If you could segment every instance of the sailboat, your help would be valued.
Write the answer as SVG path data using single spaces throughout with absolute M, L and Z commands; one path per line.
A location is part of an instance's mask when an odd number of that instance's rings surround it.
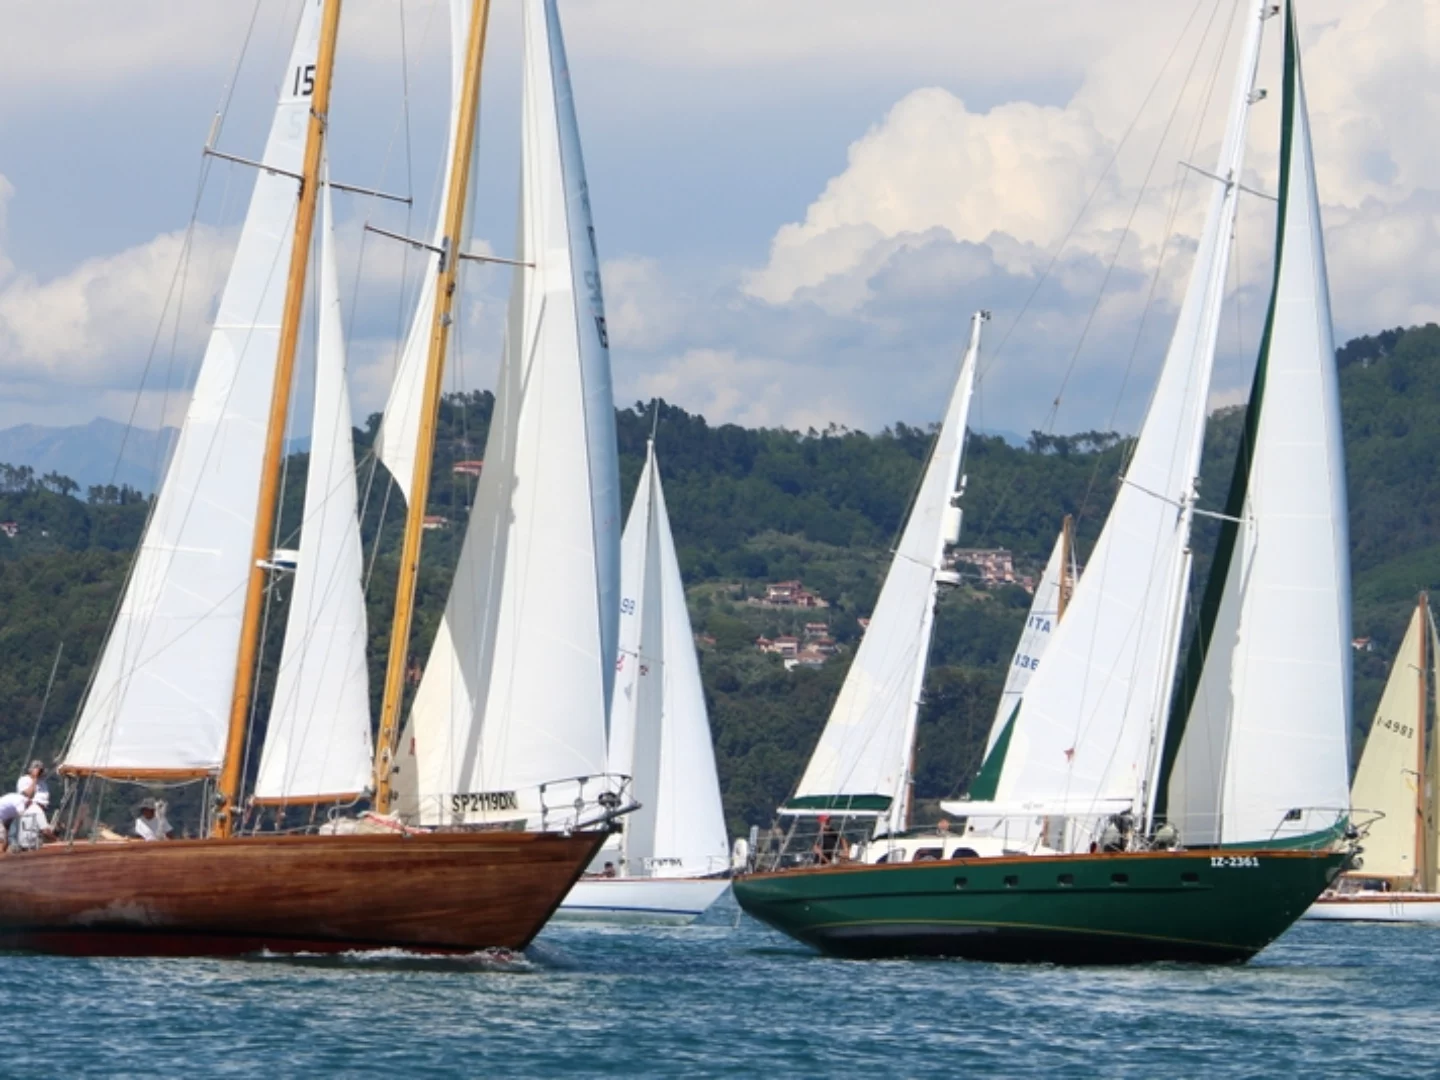
M 623 536 L 619 649 L 611 711 L 609 749 L 612 772 L 630 776 L 639 809 L 628 815 L 618 836 L 597 855 L 600 873 L 587 875 L 571 890 L 556 915 L 562 919 L 684 924 L 703 914 L 728 889 L 728 845 L 716 766 L 696 651 L 652 436 Z
M 1440 840 L 1433 803 L 1440 774 L 1440 740 L 1426 738 L 1426 717 L 1430 696 L 1440 690 L 1435 678 L 1437 633 L 1426 593 L 1419 597 L 1372 722 L 1352 785 L 1351 801 L 1358 824 L 1363 830 L 1363 864 L 1348 872 L 1306 912 L 1306 919 L 1375 922 L 1440 923 L 1440 890 L 1437 886 L 1437 858 L 1440 854 Z
M 946 955 L 977 959 L 1104 963 L 1150 960 L 1245 961 L 1290 927 L 1352 857 L 1347 776 L 1350 686 L 1349 581 L 1338 391 L 1318 205 L 1293 6 L 1285 13 L 1280 193 L 1272 296 L 1215 562 L 1184 664 L 1180 657 L 1190 566 L 1200 453 L 1245 142 L 1265 22 L 1280 11 L 1266 0 L 1247 4 L 1240 64 L 1196 261 L 1161 374 L 1110 514 L 1021 702 L 992 799 L 942 803 L 959 820 L 1039 822 L 1039 843 L 1023 853 L 937 828 L 922 846 L 889 842 L 909 823 L 892 810 L 853 860 L 837 858 L 764 870 L 736 880 L 735 897 L 749 913 L 824 951 L 849 956 Z
M 368 796 L 377 811 L 389 810 L 394 748 L 444 358 L 455 292 L 488 13 L 486 0 L 472 0 L 456 42 L 461 54 L 443 218 L 424 318 L 429 330 L 405 495 L 409 498 L 380 731 L 372 764 L 363 657 L 365 633 L 353 462 L 343 365 L 324 148 L 340 0 L 306 0 L 268 139 L 224 293 L 186 418 L 63 761 L 62 772 L 75 780 L 58 817 L 64 841 L 0 859 L 0 945 L 86 954 L 206 955 L 399 947 L 439 953 L 528 944 L 605 840 L 621 799 L 603 780 L 603 752 L 585 762 L 585 781 L 562 783 L 563 801 L 538 796 L 534 827 L 430 829 L 379 814 L 346 817 L 344 807 Z M 289 563 L 273 546 L 285 432 L 316 212 L 322 215 L 314 439 L 287 635 L 253 796 L 258 806 L 332 808 L 323 825 L 260 830 L 244 809 L 244 765 L 266 592 Z M 202 783 L 207 797 L 201 837 L 153 842 L 110 840 L 85 813 L 108 783 Z M 615 487 L 614 458 L 573 453 L 557 466 Z M 551 174 L 526 182 L 530 198 L 542 204 L 567 182 L 567 162 L 553 159 Z M 591 570 L 596 654 L 607 614 L 600 572 Z M 577 324 L 576 291 L 556 290 L 552 307 Z M 552 85 L 569 88 L 562 57 L 548 69 Z M 537 276 L 560 253 L 532 253 Z M 552 3 L 529 0 L 526 10 L 554 18 Z M 588 250 L 594 240 L 582 231 L 569 247 Z

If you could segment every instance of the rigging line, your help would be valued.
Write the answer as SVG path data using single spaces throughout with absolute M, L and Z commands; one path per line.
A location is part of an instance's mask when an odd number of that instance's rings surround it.
M 231 105 L 240 74 L 256 25 L 263 0 L 255 0 L 247 27 L 241 42 L 228 83 L 222 88 L 221 99 L 217 106 L 213 121 L 210 140 L 212 144 L 218 141 Z
M 1180 205 L 1189 179 L 1185 169 L 1177 168 L 1163 239 L 1122 377 L 1107 425 L 1108 430 L 1115 430 L 1125 393 L 1137 359 L 1146 321 L 1151 310 L 1165 264 L 1167 254 L 1174 239 Z M 1218 46 L 1204 97 L 1196 113 L 1190 138 L 1190 156 L 1194 155 L 1219 75 L 1224 53 L 1224 37 Z M 1097 458 L 1075 516 L 1076 527 L 1086 520 L 1099 477 L 1103 458 Z M 1212 11 L 1185 79 L 1187 86 L 1203 52 L 1204 42 L 1209 36 L 1220 8 L 1218 4 Z M 1147 182 L 1185 96 L 1182 92 L 1162 134 L 1156 157 L 1147 173 Z M 1122 476 L 1128 465 L 1137 439 L 1131 438 L 1123 445 L 1118 472 Z M 1234 21 L 1238 1 L 1232 4 L 1230 22 Z
M 54 684 L 63 653 L 64 644 L 63 639 L 59 644 L 49 675 L 46 687 L 25 756 L 26 768 L 33 758 L 34 750 Z
M 987 371 L 999 357 L 1010 338 L 1058 262 L 1060 257 L 1100 190 L 1106 178 L 1114 167 L 1129 138 L 1163 77 L 1201 6 L 1207 0 L 1197 0 L 1167 57 L 1119 140 L 1110 158 L 1051 257 L 1045 269 L 1026 298 L 1015 318 L 990 355 L 990 362 L 980 370 Z

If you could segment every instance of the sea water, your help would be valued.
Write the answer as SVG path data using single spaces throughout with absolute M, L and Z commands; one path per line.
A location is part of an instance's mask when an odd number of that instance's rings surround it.
M 394 953 L 333 958 L 259 958 L 243 960 L 93 960 L 0 955 L 3 983 L 0 1063 L 5 1077 L 114 1076 L 538 1076 L 789 1075 L 918 1076 L 1402 1076 L 1440 1073 L 1440 928 L 1301 923 L 1247 966 L 1215 968 L 1175 965 L 1082 969 L 940 961 L 845 961 L 826 959 L 748 919 L 727 900 L 697 925 L 677 929 L 555 925 L 526 954 L 440 961 Z

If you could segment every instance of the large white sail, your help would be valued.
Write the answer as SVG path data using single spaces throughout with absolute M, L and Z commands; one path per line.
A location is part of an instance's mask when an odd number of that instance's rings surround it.
M 933 628 L 935 590 L 946 544 L 958 540 L 957 486 L 976 369 L 983 316 L 978 313 L 972 320 L 971 336 L 946 412 L 909 517 L 868 626 L 836 702 L 790 806 L 796 808 L 842 807 L 885 811 L 891 832 L 903 828 L 908 812 L 908 788 L 916 723 Z
M 633 794 L 640 807 L 626 818 L 623 852 L 627 873 L 634 875 L 699 876 L 726 869 L 728 846 L 714 753 L 694 640 L 654 450 L 651 442 L 622 542 L 621 644 L 611 716 L 611 770 L 633 777 Z
M 996 796 L 1004 802 L 1063 800 L 1069 804 L 1127 799 L 1141 809 L 1168 706 L 1190 566 L 1189 532 L 1221 306 L 1225 286 L 1245 139 L 1266 4 L 1255 0 L 1248 13 L 1237 83 L 1215 173 L 1214 189 L 1191 277 L 1161 373 L 1114 505 L 1039 670 L 1027 688 Z
M 400 744 L 399 811 L 425 822 L 536 818 L 543 809 L 538 785 L 550 784 L 542 803 L 551 811 L 573 804 L 575 788 L 550 782 L 587 776 L 593 796 L 605 767 L 607 714 L 616 654 L 619 590 L 618 454 L 600 278 L 568 76 L 554 2 L 526 0 L 519 261 L 514 275 L 506 338 L 483 471 L 447 608 Z
M 1369 825 L 1364 841 L 1364 874 L 1372 876 L 1413 881 L 1421 870 L 1416 863 L 1422 820 L 1420 743 L 1423 736 L 1427 673 L 1422 670 L 1424 637 L 1428 632 L 1423 609 L 1417 606 L 1398 652 L 1370 728 L 1352 786 L 1351 802 L 1360 823 Z
M 1336 826 L 1349 804 L 1348 770 L 1351 705 L 1350 595 L 1345 477 L 1338 384 L 1318 197 L 1292 8 L 1286 24 L 1280 203 L 1273 292 L 1228 513 L 1239 521 L 1227 523 L 1216 561 L 1220 601 L 1202 622 L 1197 649 L 1209 645 L 1191 699 L 1170 780 L 1166 815 L 1187 842 L 1283 840 L 1324 834 Z
M 217 769 L 222 762 L 237 658 L 266 429 L 272 391 L 298 187 L 293 175 L 301 171 L 320 25 L 320 0 L 306 0 L 263 156 L 264 163 L 277 171 L 258 170 L 247 214 L 186 416 L 114 621 L 64 759 L 65 768 L 134 775 L 195 774 Z
M 293 580 L 285 638 L 254 793 L 262 801 L 311 801 L 360 795 L 371 786 L 372 750 L 366 658 L 366 618 L 352 430 L 329 186 L 320 191 L 322 210 L 318 283 L 319 299 L 315 391 L 309 460 L 298 561 Z
M 424 386 L 436 296 L 439 254 L 430 251 L 425 257 L 420 289 L 411 325 L 402 347 L 375 445 L 376 454 L 390 472 L 407 502 L 410 497 L 421 422 Z M 441 191 L 449 189 L 458 130 L 465 52 L 469 29 L 471 4 L 466 0 L 449 0 L 451 33 L 451 106 Z M 437 248 L 445 242 L 443 208 L 437 208 L 432 244 Z

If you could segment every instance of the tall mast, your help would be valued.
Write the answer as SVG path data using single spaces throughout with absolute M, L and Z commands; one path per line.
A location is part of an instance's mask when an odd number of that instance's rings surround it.
M 1074 520 L 1073 515 L 1066 515 L 1062 521 L 1060 572 L 1057 599 L 1056 621 L 1063 617 L 1067 605 L 1074 585 L 1070 571 L 1073 556 Z
M 459 113 L 445 207 L 444 227 L 417 446 L 395 597 L 395 604 L 375 760 L 374 807 L 387 813 L 392 800 L 393 752 L 397 734 L 422 539 L 423 521 L 427 502 L 436 422 L 442 391 L 442 381 L 462 238 L 490 0 L 472 0 L 472 6 Z
M 251 557 L 224 760 L 217 789 L 219 804 L 213 830 L 216 836 L 228 837 L 234 830 L 234 808 L 240 785 L 248 710 L 257 659 L 264 591 L 278 497 L 280 475 L 314 219 L 317 205 L 341 0 L 323 0 L 321 27 L 296 216 L 253 535 Z
M 1428 607 L 1428 594 L 1421 591 L 1417 605 L 1417 621 L 1419 631 L 1418 702 L 1416 721 L 1416 852 L 1413 887 L 1417 889 L 1425 889 L 1434 876 L 1434 851 L 1429 839 L 1431 822 L 1427 820 L 1427 763 L 1425 726 L 1428 702 L 1430 653 Z

